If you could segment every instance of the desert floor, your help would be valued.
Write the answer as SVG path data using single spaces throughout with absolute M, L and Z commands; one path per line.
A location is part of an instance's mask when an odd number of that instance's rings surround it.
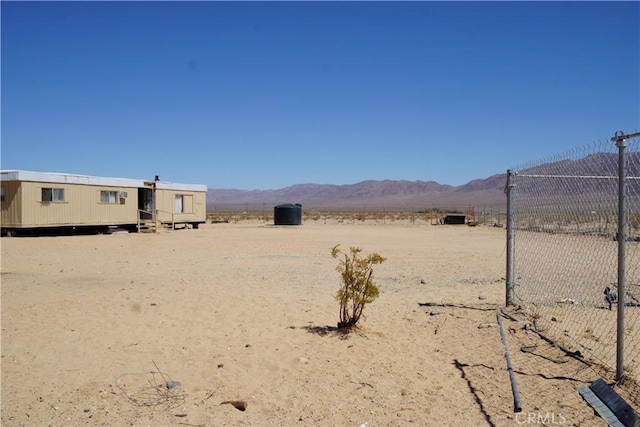
M 509 319 L 502 320 L 523 410 L 516 415 L 496 313 L 504 303 L 505 231 L 496 227 L 434 226 L 421 222 L 365 223 L 318 221 L 290 228 L 248 221 L 234 224 L 206 224 L 199 229 L 149 234 L 123 234 L 67 237 L 1 238 L 2 305 L 1 394 L 2 426 L 91 425 L 209 426 L 220 425 L 286 426 L 450 426 L 555 424 L 589 426 L 607 425 L 576 392 L 576 387 L 590 384 L 598 374 Z M 338 303 L 333 298 L 341 282 L 330 248 L 360 246 L 366 254 L 376 251 L 388 259 L 374 270 L 381 292 L 377 300 L 365 308 L 361 331 L 344 335 L 332 329 L 338 321 Z M 240 410 L 226 401 L 243 401 L 247 409 Z M 521 347 L 536 348 L 532 354 L 520 351 Z

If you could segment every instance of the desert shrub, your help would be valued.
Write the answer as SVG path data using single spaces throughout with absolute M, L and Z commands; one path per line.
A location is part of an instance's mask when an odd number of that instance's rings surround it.
M 386 259 L 377 253 L 373 253 L 365 257 L 360 256 L 362 249 L 358 247 L 350 247 L 349 253 L 345 253 L 340 250 L 338 244 L 332 248 L 331 255 L 340 261 L 336 269 L 341 275 L 342 284 L 336 295 L 336 298 L 340 305 L 340 320 L 338 324 L 338 328 L 351 328 L 356 326 L 362 315 L 363 310 L 366 304 L 373 302 L 379 295 L 379 290 L 373 280 L 373 265 L 383 263 Z
M 321 214 L 316 212 L 311 212 L 313 213 L 305 213 L 304 217 L 305 221 L 311 221 L 309 220 L 317 221 L 321 219 Z

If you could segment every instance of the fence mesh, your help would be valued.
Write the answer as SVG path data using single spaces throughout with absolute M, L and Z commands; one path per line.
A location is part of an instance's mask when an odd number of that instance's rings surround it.
M 615 143 L 607 140 L 574 150 L 554 158 L 526 165 L 513 170 L 511 198 L 513 202 L 514 302 L 522 305 L 534 324 L 567 348 L 578 351 L 598 369 L 598 374 L 611 381 L 615 378 L 616 368 L 617 305 L 612 295 L 618 293 L 618 193 L 619 151 Z M 626 295 L 624 339 L 624 378 L 621 385 L 637 408 L 640 402 L 640 138 L 627 140 L 626 156 L 627 174 L 625 245 Z M 611 292 L 608 301 L 605 291 L 608 287 Z

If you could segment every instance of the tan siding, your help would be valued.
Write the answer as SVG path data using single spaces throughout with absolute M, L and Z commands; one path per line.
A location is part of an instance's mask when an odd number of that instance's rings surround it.
M 167 222 L 171 221 L 172 213 L 174 222 L 203 222 L 206 220 L 205 203 L 206 193 L 202 192 L 184 191 L 176 190 L 156 189 L 156 207 L 160 210 L 159 215 L 160 221 Z M 183 203 L 184 213 L 175 213 L 175 195 L 183 195 Z
M 3 227 L 15 226 L 19 226 L 21 223 L 22 208 L 21 183 L 17 181 L 3 181 L 1 185 L 4 190 L 4 199 L 1 203 L 1 222 Z
M 193 206 L 194 208 L 194 215 L 201 221 L 206 221 L 206 192 L 199 192 L 194 194 Z
M 130 224 L 136 223 L 137 207 L 137 189 L 124 187 L 106 187 L 72 184 L 23 182 L 23 227 L 52 226 L 79 225 L 107 225 Z M 100 203 L 100 190 L 110 191 L 127 192 L 128 196 L 123 204 L 114 204 Z M 64 188 L 65 196 L 64 202 L 42 202 L 42 188 Z
M 187 194 L 183 195 L 183 210 L 185 214 L 193 214 L 194 212 L 194 200 L 193 202 L 194 196 L 191 194 Z

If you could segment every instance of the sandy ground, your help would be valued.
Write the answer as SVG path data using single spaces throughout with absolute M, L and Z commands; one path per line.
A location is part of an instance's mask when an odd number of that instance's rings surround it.
M 505 230 L 485 227 L 431 226 L 422 222 L 348 223 L 313 221 L 297 227 L 277 227 L 259 222 L 206 225 L 197 230 L 142 234 L 1 239 L 2 282 L 1 417 L 2 426 L 81 425 L 136 425 L 371 426 L 581 425 L 606 426 L 574 389 L 597 379 L 596 373 L 512 321 L 503 321 L 524 412 L 516 414 L 495 312 L 504 302 Z M 365 253 L 378 252 L 388 260 L 374 270 L 382 294 L 365 309 L 361 332 L 344 335 L 331 330 L 338 320 L 338 306 L 333 297 L 341 282 L 329 250 L 335 245 L 362 247 Z M 224 401 L 243 401 L 247 407 L 242 411 Z M 519 351 L 522 346 L 536 349 L 532 354 Z

